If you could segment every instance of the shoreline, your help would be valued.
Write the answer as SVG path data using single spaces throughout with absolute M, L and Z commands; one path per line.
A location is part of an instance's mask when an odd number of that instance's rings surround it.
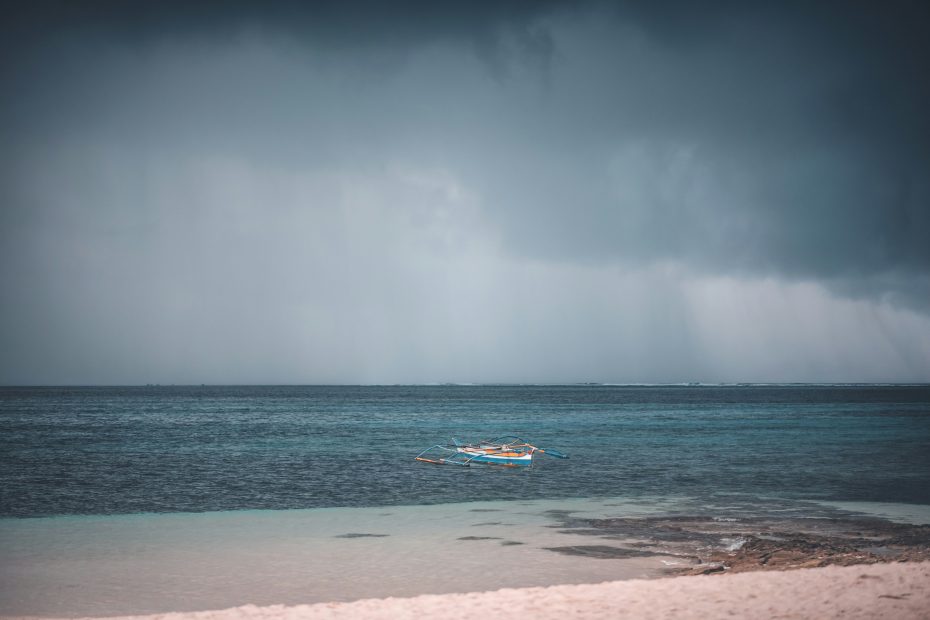
M 364 599 L 352 602 L 288 606 L 280 605 L 263 606 L 247 605 L 221 610 L 107 617 L 111 620 L 322 620 L 421 618 L 455 609 L 456 614 L 530 614 L 542 620 L 570 617 L 582 620 L 614 618 L 703 618 L 731 615 L 744 618 L 842 618 L 846 619 L 887 617 L 902 620 L 926 618 L 930 612 L 930 562 L 896 562 L 881 564 L 810 568 L 777 572 L 755 571 L 721 577 L 684 576 L 645 580 L 630 580 L 589 584 L 523 588 L 459 594 L 423 595 L 407 598 Z M 37 620 L 37 616 L 20 616 L 17 620 Z
M 0 617 L 136 617 L 253 606 L 293 606 L 378 599 L 627 581 L 704 574 L 715 580 L 727 579 L 734 573 L 839 565 L 892 565 L 930 560 L 930 512 L 910 506 L 856 504 L 844 509 L 808 504 L 721 504 L 613 498 L 541 501 L 504 501 L 380 508 L 147 515 L 0 521 L 0 604 Z

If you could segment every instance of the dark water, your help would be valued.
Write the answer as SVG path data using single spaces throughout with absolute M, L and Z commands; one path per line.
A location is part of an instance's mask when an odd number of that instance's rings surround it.
M 435 503 L 487 499 L 629 496 L 745 497 L 930 503 L 930 386 L 619 387 L 615 386 L 400 386 L 396 387 L 149 387 L 127 388 L 0 388 L 0 514 L 8 516 L 269 509 Z M 412 457 L 422 449 L 453 437 L 470 439 L 513 433 L 572 454 L 568 461 L 550 459 L 532 470 L 440 467 L 416 463 Z

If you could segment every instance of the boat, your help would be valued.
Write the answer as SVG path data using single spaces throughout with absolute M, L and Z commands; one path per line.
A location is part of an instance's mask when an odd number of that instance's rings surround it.
M 471 443 L 463 443 L 453 438 L 452 443 L 435 445 L 423 451 L 415 457 L 417 461 L 434 464 L 466 466 L 481 465 L 512 467 L 530 467 L 537 455 L 543 454 L 567 460 L 567 455 L 557 450 L 537 447 L 516 436 L 503 436 L 497 438 Z

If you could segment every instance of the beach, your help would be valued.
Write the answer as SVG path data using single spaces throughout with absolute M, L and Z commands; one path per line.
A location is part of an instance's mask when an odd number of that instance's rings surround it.
M 231 609 L 273 614 L 285 609 L 386 609 L 389 616 L 406 613 L 372 600 L 460 601 L 482 592 L 529 593 L 611 582 L 629 598 L 673 600 L 647 584 L 709 584 L 708 603 L 739 596 L 742 573 L 760 593 L 799 571 L 851 567 L 865 571 L 908 568 L 930 560 L 930 499 L 927 488 L 930 393 L 925 387 L 833 386 L 611 387 L 607 386 L 237 387 L 10 389 L 0 391 L 0 480 L 5 494 L 0 515 L 0 617 L 77 618 L 231 613 Z M 413 456 L 447 436 L 472 438 L 531 427 L 533 442 L 565 452 L 571 458 L 543 460 L 529 468 L 460 468 L 417 463 Z M 880 605 L 911 604 L 914 589 L 874 594 Z M 836 591 L 863 589 L 839 580 Z
M 409 598 L 370 599 L 346 603 L 326 603 L 311 605 L 259 607 L 252 605 L 216 611 L 123 617 L 168 620 L 337 620 L 359 618 L 393 620 L 454 614 L 458 617 L 501 615 L 529 615 L 539 620 L 572 618 L 580 620 L 611 618 L 717 618 L 721 617 L 756 618 L 819 618 L 920 620 L 930 616 L 930 562 L 823 568 L 720 576 L 700 576 L 502 590 L 465 594 L 425 595 Z

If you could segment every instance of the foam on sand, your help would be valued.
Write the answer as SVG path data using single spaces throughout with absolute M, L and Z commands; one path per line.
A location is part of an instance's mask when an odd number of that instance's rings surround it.
M 347 603 L 325 603 L 312 605 L 259 607 L 249 606 L 210 612 L 172 613 L 148 617 L 169 620 L 335 620 L 365 618 L 376 620 L 434 617 L 487 617 L 500 614 L 504 617 L 531 614 L 534 620 L 574 618 L 581 620 L 609 618 L 710 618 L 730 616 L 744 618 L 895 618 L 899 620 L 921 619 L 930 616 L 930 563 L 898 563 L 879 565 L 817 568 L 778 572 L 762 572 L 720 576 L 685 577 L 501 590 L 484 593 L 425 595 L 409 598 L 368 599 Z

